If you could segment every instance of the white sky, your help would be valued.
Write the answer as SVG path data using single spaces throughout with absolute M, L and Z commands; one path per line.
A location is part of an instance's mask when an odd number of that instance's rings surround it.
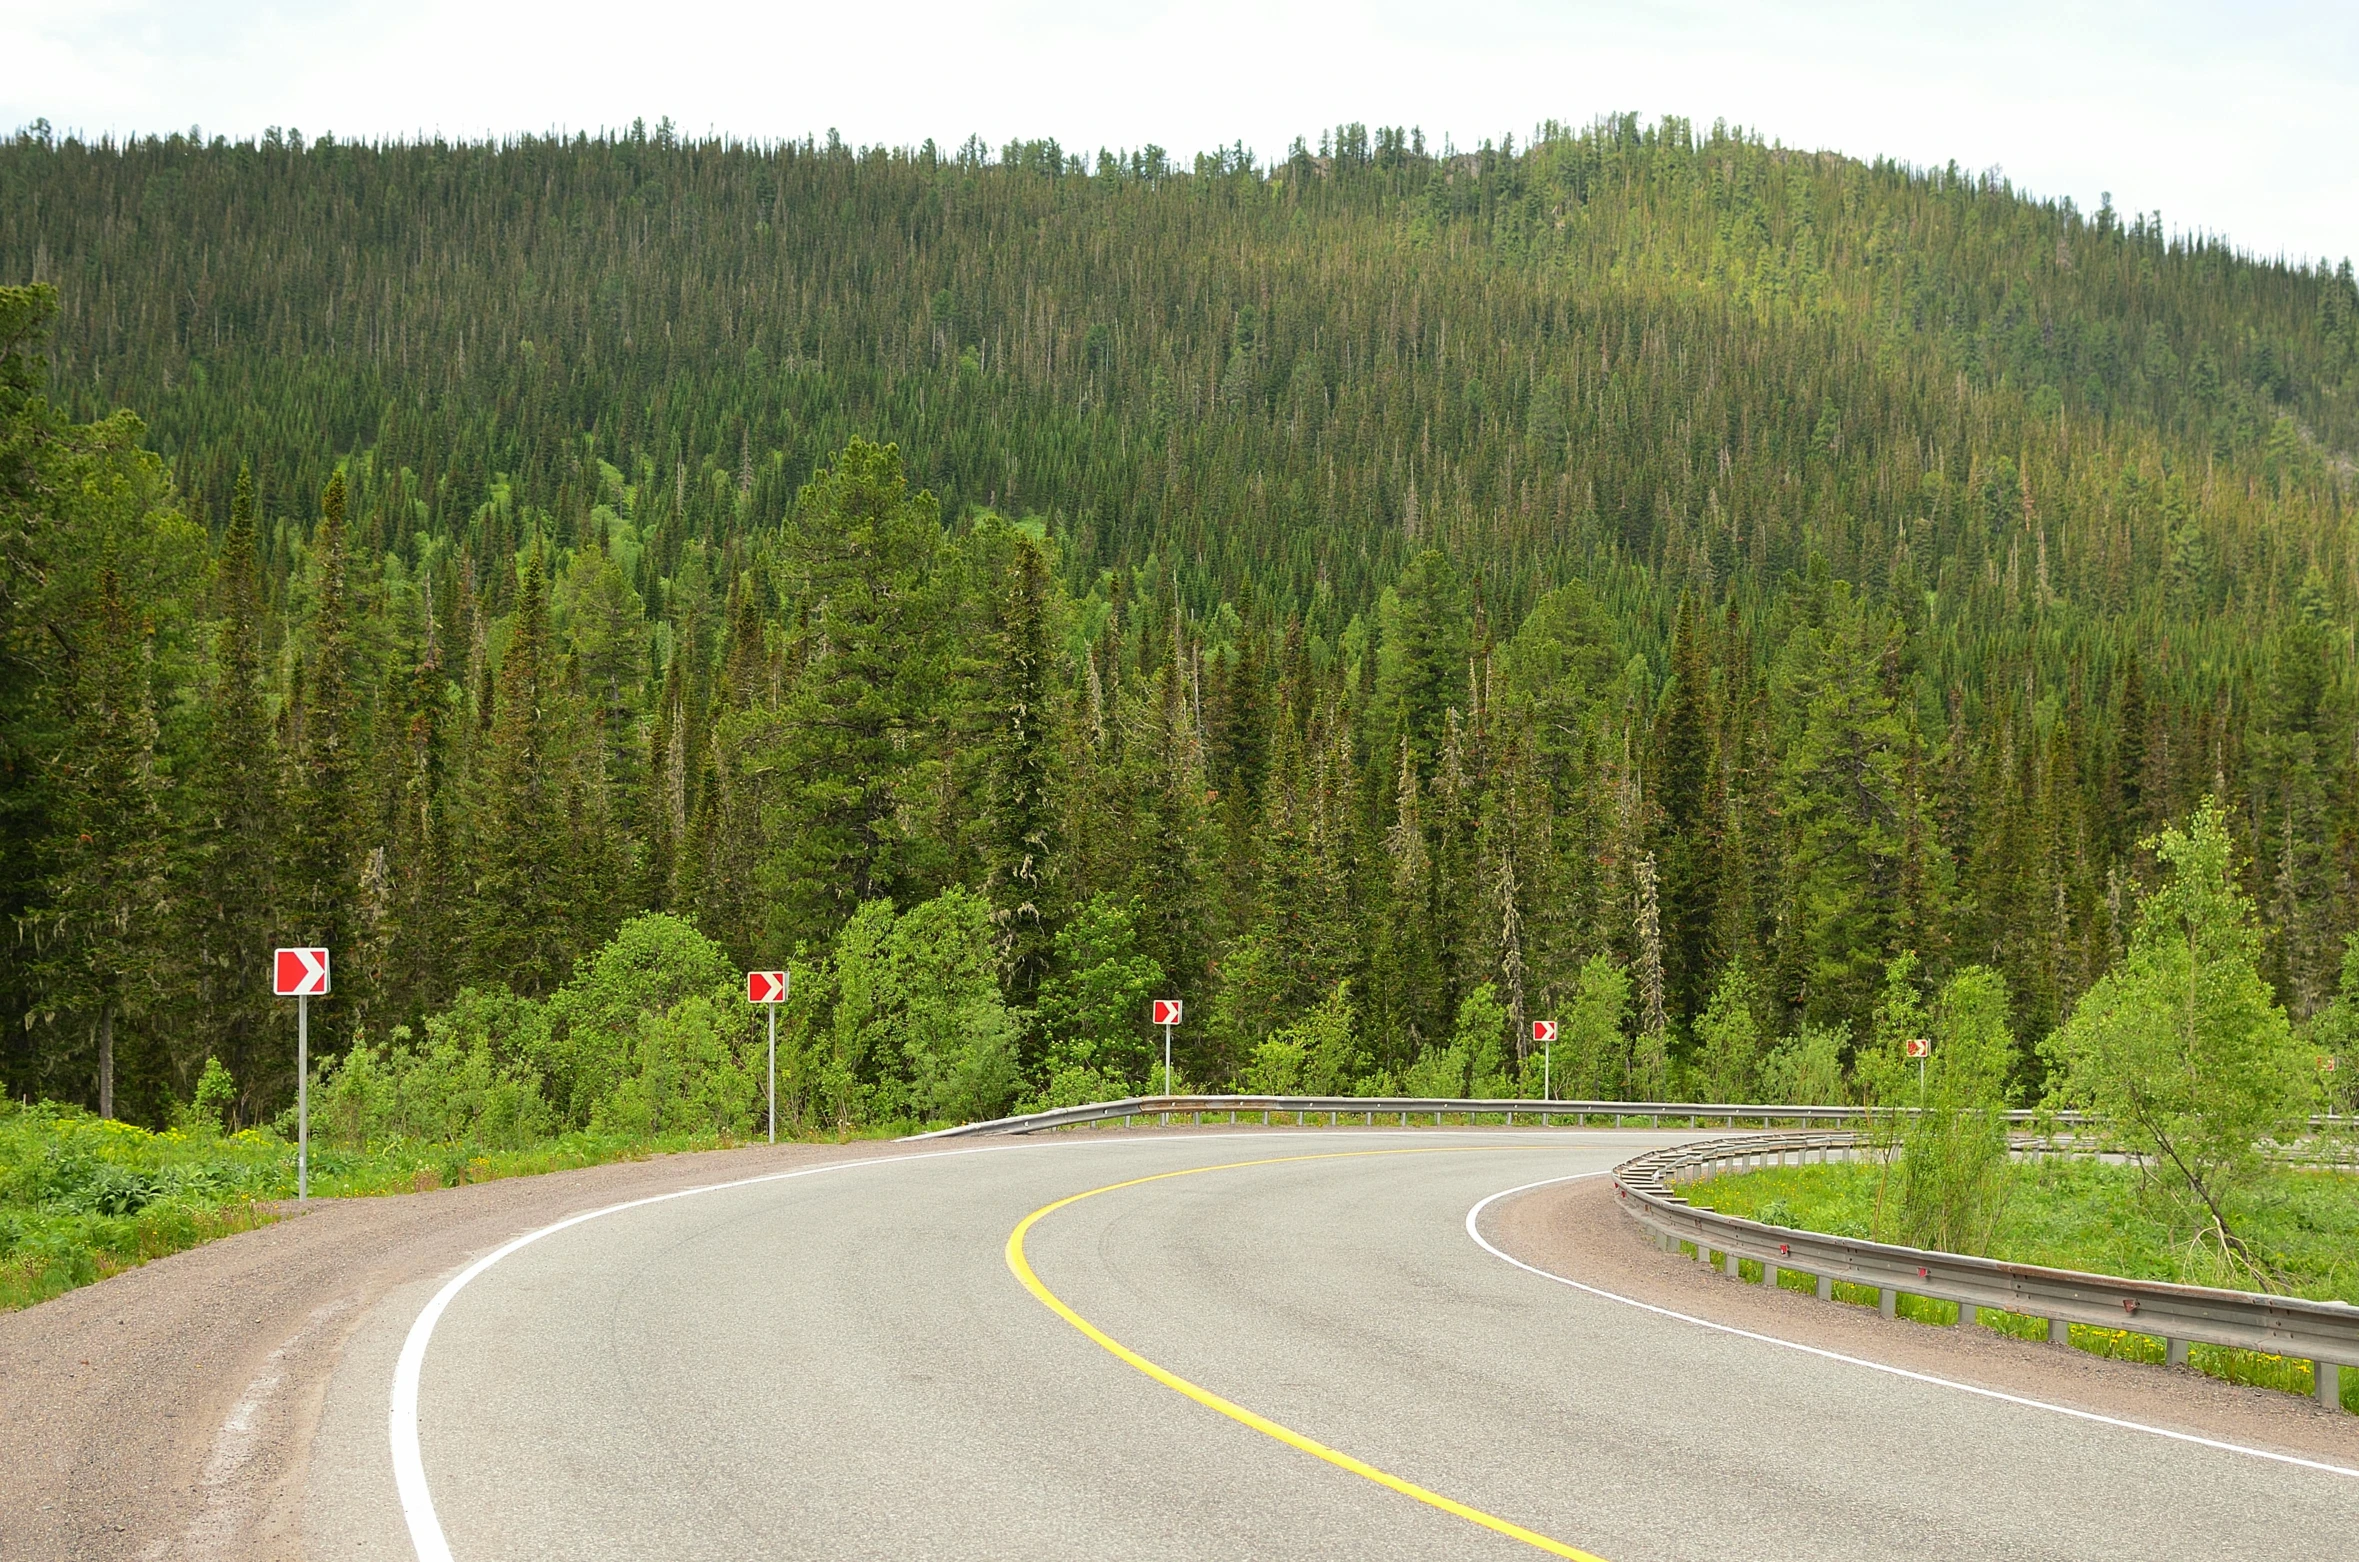
M 0 30 L 12 57 L 0 79 L 0 131 L 46 117 L 60 132 L 253 134 L 273 124 L 364 137 L 612 128 L 669 115 L 685 130 L 768 140 L 836 129 L 855 144 L 1053 136 L 1073 150 L 1158 143 L 1181 157 L 1240 139 L 1267 157 L 1337 121 L 1415 124 L 1461 144 L 1618 110 L 1729 119 L 1789 145 L 2006 171 L 2020 187 L 2094 206 L 2107 189 L 2124 212 L 2160 209 L 2170 227 L 2221 233 L 2247 252 L 2301 259 L 2359 254 L 2359 19 L 2355 0 L 2156 1 L 2142 5 L 2013 0 L 1784 0 L 1755 4 L 1585 0 L 1477 4 L 1083 3 L 1079 0 L 912 0 L 893 6 L 575 0 L 562 6 L 431 0 L 392 5 L 340 0 L 0 0 Z

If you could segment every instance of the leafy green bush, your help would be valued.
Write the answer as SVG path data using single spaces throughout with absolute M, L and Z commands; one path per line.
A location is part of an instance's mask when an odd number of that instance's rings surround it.
M 324 1144 L 362 1150 L 389 1141 L 444 1143 L 507 1149 L 521 1148 L 547 1135 L 553 1119 L 536 1072 L 522 1062 L 500 1062 L 489 1039 L 439 1015 L 428 1021 L 428 1041 L 422 1046 L 410 1046 L 406 1027 L 398 1027 L 385 1045 L 357 1044 L 343 1058 L 322 1064 L 314 1106 L 313 1133 Z M 292 1110 L 277 1124 L 282 1137 L 294 1131 Z
M 659 1016 L 644 1016 L 630 1052 L 631 1073 L 618 1081 L 593 1113 L 593 1129 L 644 1137 L 682 1130 L 740 1136 L 751 1131 L 763 1096 L 763 1061 L 743 1019 L 708 995 L 686 997 Z
M 1931 1054 L 1921 1066 L 1922 1093 L 1916 1113 L 1905 1120 L 1897 1172 L 1897 1237 L 1906 1244 L 1962 1253 L 1982 1253 L 2002 1212 L 2009 1189 L 2007 1127 L 2003 1116 L 2006 1080 L 2016 1049 L 2007 1021 L 2009 996 L 2003 977 L 1985 966 L 1965 968 L 1944 985 L 1931 1015 Z
M 738 985 L 742 977 L 724 950 L 683 918 L 653 912 L 628 920 L 598 953 L 578 963 L 573 977 L 547 1000 L 539 1023 L 521 1011 L 524 1000 L 502 997 L 514 1017 L 501 1016 L 541 1072 L 559 1122 L 585 1125 L 625 1080 L 645 1071 L 636 1049 L 684 999 L 707 998 L 716 1013 L 734 1012 L 750 1031 L 750 1015 Z M 499 1001 L 477 998 L 488 1009 Z
M 2312 1102 L 2315 1090 L 2287 1018 L 2259 973 L 2260 937 L 2253 906 L 2237 885 L 2226 819 L 2215 801 L 2207 799 L 2184 828 L 2168 828 L 2148 843 L 2170 872 L 2167 883 L 2141 897 L 2138 921 L 2123 961 L 2095 984 L 2044 1048 L 2055 1074 L 2052 1102 L 2093 1109 L 2116 1140 L 2153 1167 L 2180 1196 L 2182 1226 L 2211 1242 L 2223 1259 L 2250 1266 L 2259 1261 L 2241 1230 L 2246 1197 L 2263 1175 L 2263 1142 L 2282 1134 Z
M 1082 904 L 1054 937 L 1059 974 L 1042 983 L 1035 1020 L 1042 1042 L 1042 1070 L 1052 1078 L 1096 1076 L 1113 1084 L 1112 1096 L 1119 1097 L 1148 1082 L 1159 1067 L 1158 1039 L 1149 1028 L 1150 1003 L 1166 983 L 1161 965 L 1138 949 L 1138 902 L 1121 903 L 1101 894 Z

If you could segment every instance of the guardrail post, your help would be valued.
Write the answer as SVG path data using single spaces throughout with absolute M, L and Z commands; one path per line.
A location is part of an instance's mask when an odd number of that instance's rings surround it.
M 1822 1301 L 1833 1301 L 1833 1280 L 1832 1275 L 1822 1273 L 1816 1276 L 1816 1297 Z
M 2315 1396 L 2321 1406 L 2331 1410 L 2340 1410 L 2339 1376 L 2338 1364 L 2324 1361 L 2313 1361 Z
M 2068 1320 L 2051 1317 L 2048 1321 L 2048 1342 L 2056 1345 L 2069 1346 L 2070 1341 Z
M 1765 1287 L 1774 1291 L 1779 1288 L 1779 1281 L 1780 1271 L 1777 1265 L 1765 1261 L 1763 1265 L 1763 1283 Z
M 2185 1339 L 2173 1338 L 2166 1340 L 2166 1361 L 2168 1365 L 2176 1367 L 2189 1365 L 2189 1341 Z
M 1892 1288 L 1879 1288 L 1878 1310 L 1881 1317 L 1887 1320 L 1896 1319 L 1898 1292 Z
M 1729 1252 L 1724 1255 L 1726 1275 L 1732 1279 L 1741 1279 L 1741 1268 L 1739 1256 L 1734 1252 Z
M 1958 1308 L 1957 1326 L 1962 1328 L 1977 1325 L 1979 1317 L 1979 1307 L 1971 1302 L 1959 1301 Z

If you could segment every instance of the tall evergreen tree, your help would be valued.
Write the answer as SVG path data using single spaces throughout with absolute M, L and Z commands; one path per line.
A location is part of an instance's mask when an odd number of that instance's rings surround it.
M 96 1109 L 103 1118 L 117 1114 L 118 1026 L 145 1009 L 154 987 L 169 906 L 168 866 L 156 751 L 157 729 L 137 605 L 127 600 L 119 571 L 111 558 L 102 563 L 96 598 L 85 622 L 70 705 L 70 737 L 57 762 L 58 827 L 47 845 L 48 896 L 36 929 L 35 948 L 52 1001 L 88 1028 Z M 151 1045 L 132 1064 L 148 1094 L 146 1117 L 165 1085 L 161 1058 Z
M 241 1122 L 255 1121 L 279 1092 L 280 1077 L 290 1072 L 272 1020 L 270 992 L 272 935 L 276 929 L 274 844 L 280 827 L 279 766 L 264 696 L 256 495 L 250 468 L 241 463 L 216 561 L 215 596 L 219 618 L 204 747 L 192 790 L 197 808 L 181 865 L 179 898 L 193 959 L 193 995 L 206 1053 L 221 1059 L 240 1092 L 236 1115 Z
M 786 567 L 795 589 L 810 608 L 799 632 L 799 675 L 787 698 L 779 740 L 760 760 L 779 786 L 764 880 L 777 947 L 824 935 L 861 903 L 893 897 L 911 887 L 910 846 L 900 816 L 913 741 L 935 716 L 934 694 L 943 680 L 942 649 L 926 586 L 942 536 L 934 496 L 910 489 L 898 447 L 854 439 L 800 491 L 785 542 Z
M 1011 1005 L 1032 1009 L 1054 953 L 1055 929 L 1050 872 L 1057 856 L 1056 813 L 1052 792 L 1055 764 L 1054 656 L 1049 618 L 1051 589 L 1047 558 L 1039 542 L 1020 531 L 1012 539 L 994 639 L 996 674 L 992 702 L 990 795 L 985 811 L 987 888 Z
M 359 867 L 369 836 L 358 783 L 355 614 L 347 572 L 347 483 L 339 468 L 323 487 L 312 549 L 314 606 L 307 637 L 312 652 L 304 666 L 299 699 L 290 699 L 288 713 L 293 735 L 278 905 L 283 943 L 329 948 L 334 976 L 330 998 L 314 1004 L 314 1049 L 317 1056 L 342 1045 L 341 1025 L 357 1006 L 351 964 L 358 919 Z
M 539 550 L 525 562 L 507 647 L 499 668 L 496 711 L 482 780 L 474 854 L 468 962 L 477 980 L 536 997 L 550 991 L 570 973 L 573 953 L 571 909 L 566 898 L 570 836 L 566 811 L 569 764 L 563 751 L 559 685 L 550 642 L 546 576 Z

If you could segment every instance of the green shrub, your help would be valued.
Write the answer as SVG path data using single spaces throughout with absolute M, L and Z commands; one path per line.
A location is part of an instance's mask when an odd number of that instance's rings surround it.
M 703 994 L 681 1000 L 661 1015 L 644 1017 L 630 1051 L 630 1073 L 616 1083 L 594 1112 L 593 1129 L 642 1137 L 685 1132 L 737 1135 L 750 1132 L 762 1103 L 764 1061 L 741 1018 Z

